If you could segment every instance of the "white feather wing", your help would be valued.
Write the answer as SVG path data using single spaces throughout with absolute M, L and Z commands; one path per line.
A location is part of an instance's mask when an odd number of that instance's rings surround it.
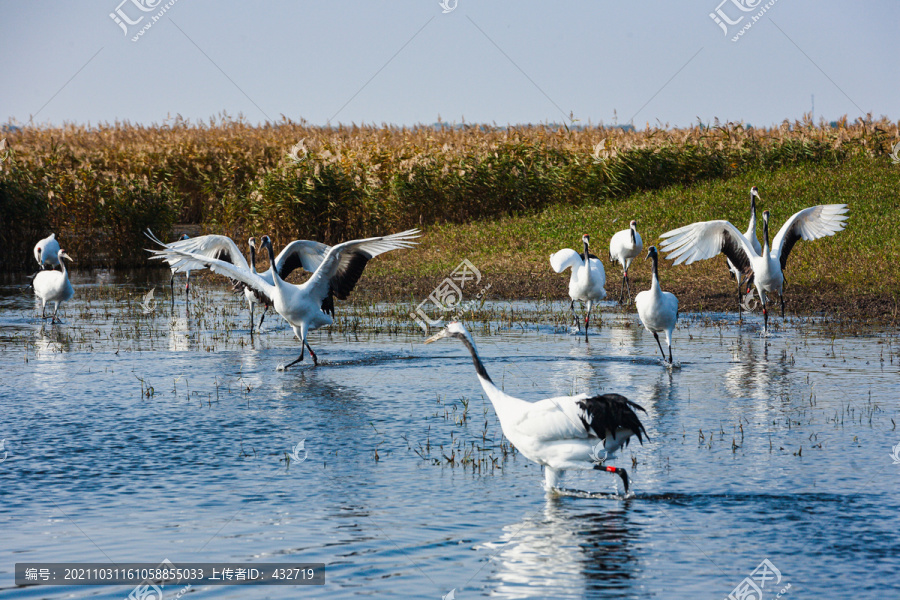
M 733 225 L 729 222 L 724 220 L 699 222 L 666 232 L 659 237 L 667 240 L 660 244 L 660 250 L 668 253 L 667 259 L 675 261 L 674 264 L 690 264 L 696 261 L 712 258 L 719 254 L 728 237 L 730 242 L 743 249 L 749 257 L 753 255 L 753 251 L 743 234 Z

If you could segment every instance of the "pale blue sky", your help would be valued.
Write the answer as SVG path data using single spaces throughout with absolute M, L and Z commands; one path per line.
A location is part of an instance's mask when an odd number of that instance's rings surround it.
M 287 117 L 312 123 L 433 123 L 439 115 L 446 121 L 513 123 L 561 122 L 571 113 L 584 122 L 629 122 L 642 129 L 647 121 L 680 126 L 716 118 L 767 126 L 808 113 L 814 93 L 816 119 L 871 113 L 900 119 L 900 34 L 900 2 L 889 0 L 856 3 L 834 0 L 779 0 L 735 43 L 729 38 L 767 3 L 761 0 L 620 1 L 604 0 L 563 2 L 458 0 L 455 10 L 444 14 L 438 0 L 392 0 L 311 2 L 178 0 L 136 43 L 130 39 L 166 3 L 153 0 L 32 1 L 0 0 L 0 122 L 85 123 L 120 120 L 150 124 L 178 114 L 195 121 L 225 111 L 257 123 Z M 745 18 L 725 35 L 709 15 L 718 8 L 730 19 Z M 109 15 L 117 9 L 132 20 L 148 15 L 126 35 Z M 134 5 L 140 3 L 160 6 L 145 14 Z M 744 13 L 735 4 L 757 7 Z

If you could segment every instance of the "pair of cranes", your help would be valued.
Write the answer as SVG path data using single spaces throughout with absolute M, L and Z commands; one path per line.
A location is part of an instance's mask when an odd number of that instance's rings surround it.
M 602 300 L 607 296 L 605 268 L 599 258 L 590 252 L 590 237 L 586 234 L 582 235 L 583 252 L 579 253 L 574 250 L 566 248 L 554 253 L 550 258 L 550 265 L 557 274 L 572 268 L 569 285 L 570 304 L 575 325 L 580 330 L 579 320 L 575 311 L 575 300 L 581 301 L 586 304 L 585 325 L 585 337 L 589 327 L 590 315 L 593 304 Z M 628 270 L 634 259 L 642 253 L 643 243 L 637 229 L 637 222 L 632 219 L 629 229 L 618 232 L 611 238 L 609 256 L 611 261 L 618 261 L 623 268 L 623 275 L 619 301 L 622 302 L 626 291 L 630 299 L 630 285 L 628 279 Z
M 42 319 L 46 319 L 46 307 L 48 303 L 54 303 L 54 311 L 51 317 L 51 323 L 60 322 L 57 316 L 60 305 L 73 297 L 74 291 L 68 276 L 65 260 L 74 260 L 61 248 L 53 232 L 48 237 L 37 242 L 34 248 L 34 257 L 41 269 L 32 276 L 31 286 L 42 303 Z
M 270 306 L 286 320 L 301 343 L 300 357 L 282 368 L 287 368 L 303 360 L 307 349 L 315 365 L 319 360 L 307 341 L 309 332 L 333 323 L 334 309 L 334 298 L 346 299 L 355 286 L 369 260 L 388 251 L 412 247 L 419 233 L 416 228 L 391 235 L 348 241 L 332 247 L 322 243 L 308 240 L 298 240 L 291 243 L 276 257 L 269 236 L 262 236 L 261 247 L 268 252 L 270 264 L 268 271 L 259 274 L 256 269 L 255 258 L 257 249 L 255 239 L 250 237 L 251 265 L 246 261 L 234 242 L 225 236 L 209 235 L 166 244 L 158 240 L 150 231 L 146 232 L 149 238 L 163 247 L 159 250 L 151 250 L 152 258 L 166 261 L 174 273 L 205 268 L 228 277 L 238 290 L 243 290 L 251 310 L 251 331 L 253 324 L 253 306 L 260 303 L 265 308 L 259 325 L 265 317 L 265 310 Z M 285 281 L 288 275 L 299 267 L 313 274 L 304 283 L 297 285 Z

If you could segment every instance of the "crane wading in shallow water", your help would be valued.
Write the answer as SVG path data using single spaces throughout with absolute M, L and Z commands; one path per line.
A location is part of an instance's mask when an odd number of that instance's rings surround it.
M 589 252 L 589 236 L 584 233 L 582 240 L 584 251 L 580 254 L 571 249 L 562 249 L 550 256 L 550 265 L 557 274 L 571 267 L 569 286 L 570 305 L 576 327 L 580 332 L 579 320 L 575 311 L 575 301 L 579 300 L 586 305 L 585 323 L 585 337 L 587 341 L 590 315 L 593 303 L 598 302 L 607 296 L 605 285 L 606 280 L 605 271 L 601 260 Z
M 767 292 L 779 293 L 782 319 L 784 317 L 783 274 L 792 248 L 798 240 L 813 240 L 832 235 L 844 229 L 848 210 L 847 204 L 830 204 L 810 207 L 795 213 L 783 225 L 769 247 L 769 210 L 763 212 L 764 245 L 761 252 L 755 251 L 745 237 L 730 222 L 722 220 L 695 223 L 664 233 L 660 238 L 667 238 L 660 248 L 669 253 L 667 258 L 675 261 L 675 265 L 711 258 L 723 252 L 745 277 L 752 277 L 763 307 L 764 321 L 764 334 L 768 332 Z
M 309 279 L 298 286 L 284 281 L 277 272 L 277 263 L 269 236 L 263 236 L 261 245 L 269 252 L 271 283 L 260 275 L 226 261 L 176 249 L 164 244 L 165 249 L 152 251 L 155 259 L 170 261 L 179 257 L 202 264 L 211 270 L 250 287 L 265 298 L 290 325 L 301 344 L 301 354 L 298 358 L 284 367 L 285 369 L 303 360 L 305 349 L 310 351 L 314 364 L 318 364 L 317 356 L 307 342 L 308 333 L 312 330 L 332 324 L 334 311 L 333 298 L 346 299 L 360 278 L 367 263 L 372 258 L 388 251 L 412 247 L 419 231 L 415 229 L 391 235 L 345 242 L 329 248 L 324 257 Z
M 677 321 L 678 311 L 678 299 L 670 292 L 661 291 L 658 275 L 658 254 L 655 246 L 651 246 L 646 259 L 652 259 L 652 273 L 651 288 L 637 294 L 635 302 L 640 320 L 644 327 L 654 335 L 663 357 L 663 361 L 667 360 L 659 339 L 659 332 L 665 333 L 669 353 L 668 358 L 668 365 L 673 365 L 671 339 Z
M 426 340 L 426 344 L 448 337 L 460 340 L 470 352 L 480 384 L 490 400 L 499 419 L 503 433 L 523 456 L 544 467 L 544 487 L 549 493 L 557 490 L 566 470 L 601 470 L 619 475 L 622 479 L 626 495 L 630 488 L 626 469 L 604 465 L 618 449 L 628 444 L 631 437 L 636 436 L 641 443 L 646 432 L 634 409 L 646 412 L 642 407 L 618 394 L 563 396 L 541 400 L 533 403 L 510 396 L 495 386 L 482 363 L 471 335 L 459 321 L 452 321 L 440 332 Z
M 54 311 L 51 319 L 51 323 L 61 322 L 57 317 L 60 304 L 71 299 L 74 294 L 74 290 L 70 282 L 64 261 L 59 259 L 60 271 L 50 269 L 41 271 L 36 274 L 32 282 L 35 293 L 42 301 L 42 319 L 46 319 L 45 309 L 48 302 L 54 302 Z M 73 261 L 61 248 L 58 252 L 58 258 Z

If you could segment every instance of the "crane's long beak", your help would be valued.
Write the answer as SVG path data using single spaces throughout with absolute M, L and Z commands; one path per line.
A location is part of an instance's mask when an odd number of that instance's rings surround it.
M 432 336 L 425 340 L 424 344 L 429 344 L 437 341 L 448 336 L 450 332 L 446 329 L 443 329 L 438 333 Z

